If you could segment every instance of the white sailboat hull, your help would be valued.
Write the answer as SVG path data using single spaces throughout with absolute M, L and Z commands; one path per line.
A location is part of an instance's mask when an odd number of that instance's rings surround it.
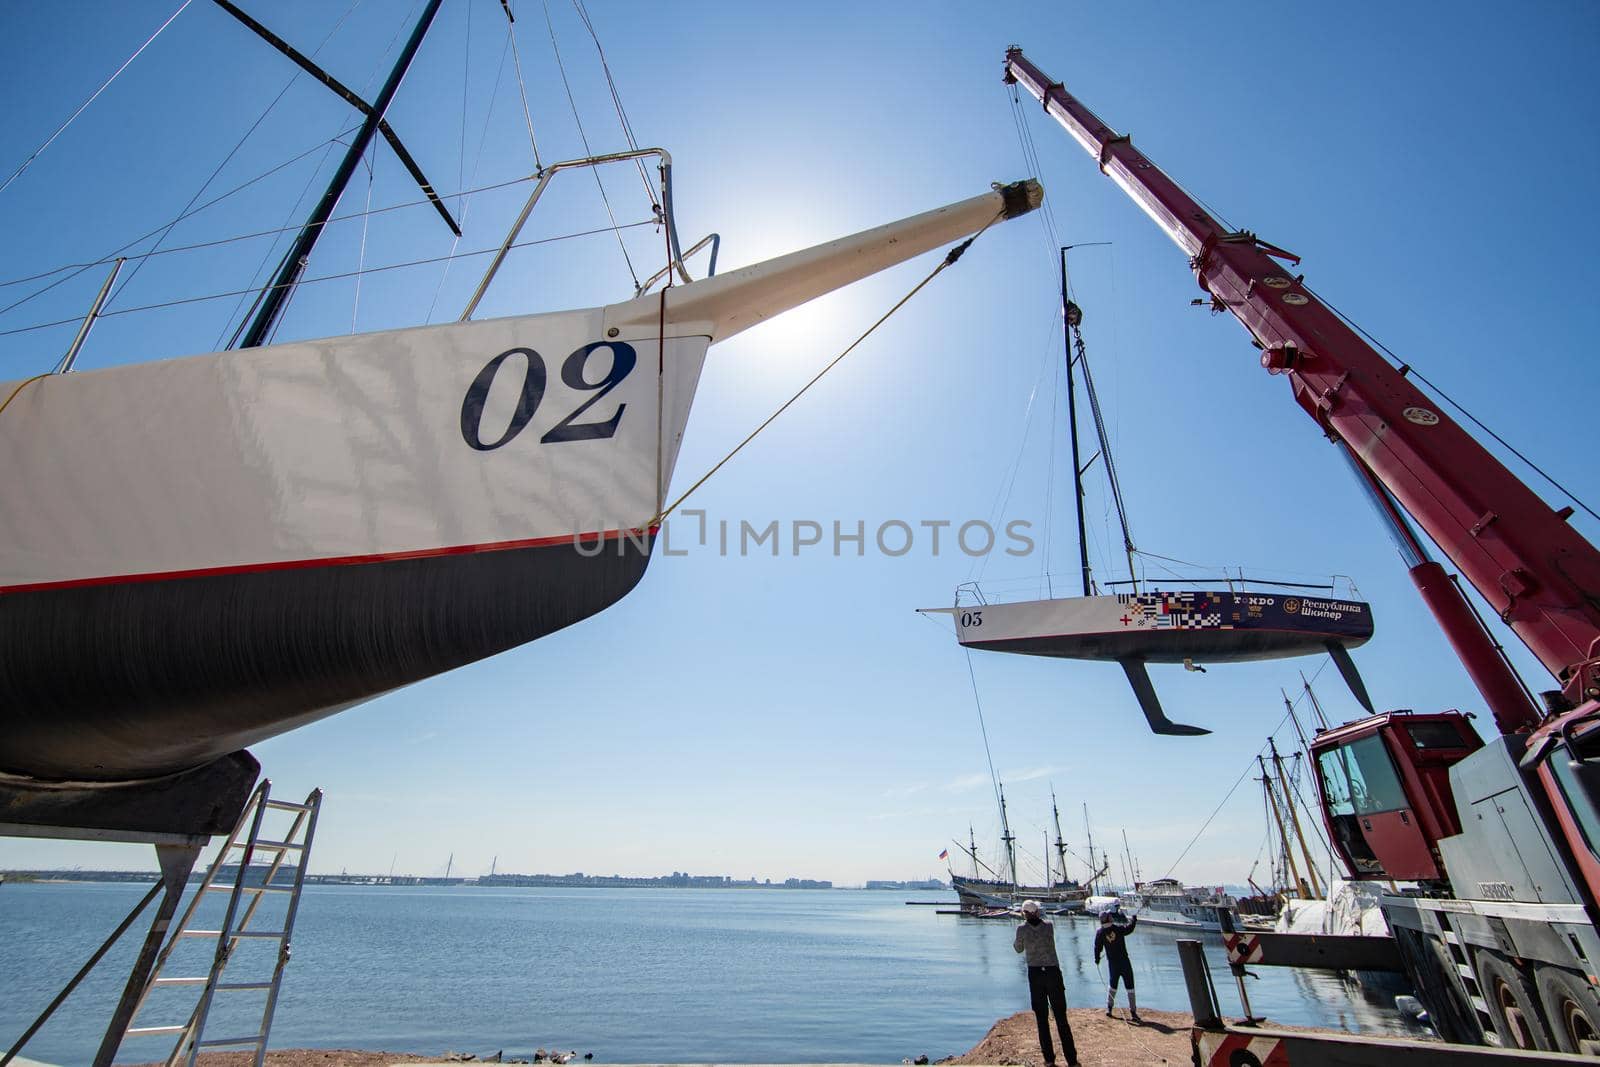
M 1203 591 L 1104 595 L 984 605 L 947 611 L 955 617 L 958 642 L 972 648 L 1074 659 L 1178 663 L 1190 658 L 1212 663 L 1269 659 L 1322 652 L 1330 642 L 1353 648 L 1365 643 L 1373 631 L 1371 611 L 1365 603 L 1278 594 Z
M 605 609 L 642 577 L 708 345 L 774 314 L 1038 205 L 1041 190 L 1029 182 L 703 281 L 601 308 L 310 341 L 0 384 L 0 528 L 0 772 L 47 779 L 130 780 L 188 769 L 389 690 L 533 640 Z

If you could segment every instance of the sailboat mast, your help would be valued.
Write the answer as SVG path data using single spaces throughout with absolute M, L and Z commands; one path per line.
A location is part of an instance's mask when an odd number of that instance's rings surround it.
M 1055 795 L 1052 788 L 1051 794 L 1052 798 L 1052 811 L 1056 834 L 1055 846 L 1057 851 L 1059 872 L 1063 881 L 1067 881 L 1066 848 L 1060 825 L 1059 814 Z
M 282 312 L 284 303 L 304 270 L 311 251 L 383 120 L 384 115 L 443 0 L 430 0 L 349 148 L 327 189 L 281 262 L 275 278 L 265 291 L 256 315 L 238 347 L 245 348 L 258 347 L 264 343 Z
M 1014 893 L 1018 884 L 1018 880 L 1015 847 L 1015 838 L 1010 829 L 1002 785 L 999 792 L 1002 827 L 1002 839 L 1006 851 L 1012 887 Z
M 1079 445 L 1071 331 L 1081 320 L 1081 310 L 1068 297 L 1067 254 L 1070 247 L 1061 247 L 1060 252 L 1060 270 L 1064 347 L 1073 478 L 1074 499 L 1080 559 L 1082 596 L 1091 596 L 1091 573 L 1087 550 L 1082 479 L 1083 472 Z
M 1309 698 L 1321 729 L 1327 729 L 1329 725 L 1310 683 L 1301 671 L 1301 678 L 1306 693 Z
M 1313 892 L 1317 898 L 1322 898 L 1322 891 L 1317 872 L 1298 815 L 1298 809 L 1284 773 L 1282 759 L 1276 747 L 1274 739 L 1268 738 L 1273 761 L 1284 797 L 1285 806 L 1289 808 L 1290 820 L 1306 863 L 1307 870 Z
M 980 877 L 976 847 L 975 842 L 975 836 L 971 825 L 969 822 L 969 854 L 973 860 L 973 876 L 975 880 Z
M 1291 846 L 1272 779 L 1267 770 L 1264 758 L 1258 754 L 1257 758 L 1261 771 L 1263 784 L 1278 831 L 1284 857 L 1295 885 L 1295 890 L 1303 896 L 1309 895 L 1309 885 L 1301 878 Z
M 1098 879 L 1099 869 L 1096 865 L 1094 845 L 1087 810 L 1086 801 L 1083 805 L 1084 824 L 1089 855 L 1090 879 L 1087 889 L 1092 896 L 1095 890 L 1095 885 Z

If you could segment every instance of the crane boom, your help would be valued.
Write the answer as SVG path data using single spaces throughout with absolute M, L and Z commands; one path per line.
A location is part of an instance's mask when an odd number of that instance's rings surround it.
M 1215 309 L 1230 311 L 1252 335 L 1268 373 L 1287 375 L 1296 401 L 1412 517 L 1562 686 L 1561 705 L 1571 707 L 1600 695 L 1600 552 L 1566 522 L 1571 510 L 1555 511 L 1407 379 L 1408 368 L 1393 366 L 1287 268 L 1299 258 L 1244 231 L 1230 231 L 1158 166 L 1014 48 L 1006 56 L 1006 80 L 1025 87 L 1157 225 L 1183 250 Z M 1491 707 L 1503 732 L 1527 729 L 1539 718 L 1504 663 L 1459 598 L 1453 602 L 1442 571 L 1432 562 L 1413 567 L 1413 578 Z

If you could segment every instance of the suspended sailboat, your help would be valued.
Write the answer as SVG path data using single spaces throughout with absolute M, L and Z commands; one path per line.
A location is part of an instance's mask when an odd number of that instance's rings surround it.
M 1240 588 L 1163 591 L 1141 589 L 1133 561 L 1136 553 L 1080 330 L 1084 313 L 1068 293 L 1066 248 L 1061 249 L 1061 296 L 1065 336 L 1069 425 L 1073 463 L 1082 596 L 990 604 L 974 586 L 966 587 L 973 599 L 953 607 L 919 610 L 952 615 L 959 643 L 968 648 L 1068 659 L 1116 662 L 1122 667 L 1153 733 L 1192 736 L 1211 732 L 1205 728 L 1175 722 L 1166 716 L 1145 665 L 1168 662 L 1203 671 L 1205 663 L 1265 660 L 1327 652 L 1361 704 L 1371 710 L 1372 704 L 1348 650 L 1366 642 L 1374 633 L 1370 606 L 1358 600 L 1333 597 L 1333 588 L 1315 587 L 1315 596 L 1267 582 L 1263 591 Z M 1088 465 L 1080 462 L 1074 379 L 1080 369 L 1093 411 L 1101 462 L 1120 522 L 1129 578 L 1112 584 L 1132 587 L 1130 592 L 1101 593 L 1090 569 L 1085 528 L 1082 477 Z
M 459 322 L 250 348 L 270 336 L 273 311 L 295 283 L 352 167 L 343 167 L 273 284 L 242 349 L 0 383 L 0 824 L 34 818 L 37 782 L 164 782 L 225 761 L 247 746 L 407 684 L 529 642 L 603 610 L 634 588 L 647 567 L 707 348 L 792 307 L 1039 206 L 1043 191 L 1031 180 L 732 272 L 691 281 L 679 250 L 668 153 L 648 148 L 548 166 Z M 603 307 L 475 321 L 471 312 L 548 182 L 561 170 L 653 157 L 658 165 L 668 267 L 683 283 Z M 438 5 L 430 4 L 362 130 L 369 139 Z M 79 827 L 110 816 L 92 803 L 60 817 Z

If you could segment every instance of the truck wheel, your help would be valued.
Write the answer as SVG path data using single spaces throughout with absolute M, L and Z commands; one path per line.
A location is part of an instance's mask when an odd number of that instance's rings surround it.
M 1458 989 L 1458 982 L 1453 978 L 1454 964 L 1442 943 L 1417 931 L 1403 927 L 1395 927 L 1394 932 L 1397 947 L 1407 965 L 1408 974 L 1415 982 L 1417 996 L 1427 1010 L 1430 1023 L 1444 1041 L 1463 1044 L 1482 1044 L 1483 1036 L 1476 1012 Z
M 1503 1047 L 1516 1049 L 1550 1051 L 1553 1047 L 1541 1016 L 1538 994 L 1518 967 L 1496 953 L 1485 951 L 1477 954 L 1475 960 L 1479 976 L 1479 981 Z
M 1560 1051 L 1583 1055 L 1600 1056 L 1600 1002 L 1586 982 L 1577 974 L 1547 965 L 1538 971 L 1538 989 L 1553 1031 L 1555 1043 Z

